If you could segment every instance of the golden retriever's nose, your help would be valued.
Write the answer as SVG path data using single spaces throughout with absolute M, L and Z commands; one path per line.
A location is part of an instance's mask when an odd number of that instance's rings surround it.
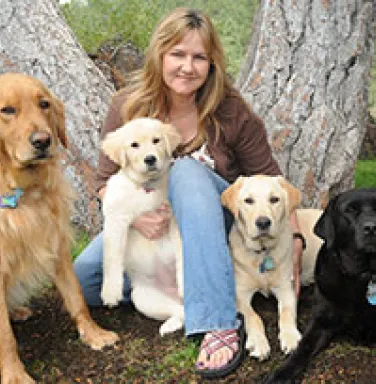
M 45 151 L 51 144 L 51 138 L 49 134 L 45 132 L 35 132 L 30 135 L 29 140 L 31 144 L 34 148 L 38 150 Z
M 155 164 L 157 160 L 156 156 L 152 155 L 147 155 L 144 159 L 144 161 L 147 166 L 151 166 L 155 165 Z
M 257 218 L 255 222 L 257 228 L 260 230 L 264 231 L 270 228 L 271 224 L 271 220 L 267 217 L 265 216 L 261 216 Z

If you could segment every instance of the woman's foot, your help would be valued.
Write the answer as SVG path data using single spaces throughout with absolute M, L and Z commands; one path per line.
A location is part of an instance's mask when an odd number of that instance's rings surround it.
M 217 378 L 225 376 L 234 371 L 240 364 L 244 355 L 244 348 L 245 334 L 243 324 L 239 329 L 227 330 L 208 332 L 204 337 L 201 344 L 200 350 L 196 364 L 196 372 L 205 378 Z

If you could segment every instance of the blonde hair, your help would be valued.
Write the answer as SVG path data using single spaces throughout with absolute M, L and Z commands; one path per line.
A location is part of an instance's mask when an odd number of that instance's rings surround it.
M 220 125 L 215 115 L 216 110 L 219 104 L 227 95 L 238 94 L 232 86 L 226 72 L 226 67 L 223 50 L 219 37 L 209 17 L 200 11 L 187 8 L 177 8 L 164 18 L 155 29 L 146 52 L 144 65 L 142 69 L 132 73 L 126 88 L 119 92 L 125 92 L 127 96 L 121 112 L 123 121 L 128 121 L 134 118 L 143 117 L 165 118 L 169 113 L 168 89 L 163 81 L 162 70 L 162 59 L 164 54 L 183 39 L 187 31 L 198 30 L 210 62 L 209 74 L 205 82 L 197 92 L 196 99 L 198 110 L 198 133 L 195 139 L 183 148 L 180 152 L 187 153 L 199 147 L 207 138 L 207 128 L 212 123 L 215 128 L 215 137 L 218 138 L 220 131 Z

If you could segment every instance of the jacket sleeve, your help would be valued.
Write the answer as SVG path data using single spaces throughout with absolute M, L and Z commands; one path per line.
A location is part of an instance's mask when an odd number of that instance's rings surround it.
M 100 140 L 102 141 L 106 135 L 106 134 L 115 130 L 123 124 L 120 112 L 121 107 L 124 101 L 124 97 L 121 96 L 121 94 L 116 94 L 112 99 L 110 106 L 102 127 L 100 135 Z M 97 192 L 106 185 L 108 178 L 118 171 L 119 166 L 115 163 L 107 156 L 103 152 L 99 147 L 98 166 L 95 179 L 95 187 Z
M 249 176 L 257 174 L 276 175 L 281 175 L 281 171 L 276 161 L 273 157 L 270 146 L 268 142 L 267 134 L 262 120 L 252 111 L 247 111 L 238 121 L 238 133 L 235 141 L 233 144 L 236 158 L 242 172 L 245 176 Z

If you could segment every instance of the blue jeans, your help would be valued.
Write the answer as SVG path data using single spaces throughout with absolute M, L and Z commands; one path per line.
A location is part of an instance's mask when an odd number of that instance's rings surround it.
M 220 198 L 221 194 L 228 186 L 227 182 L 206 166 L 191 158 L 183 158 L 177 160 L 170 170 L 169 193 L 170 202 L 182 235 L 184 266 L 184 292 L 185 330 L 187 335 L 202 333 L 213 330 L 233 329 L 237 327 L 235 293 L 235 287 L 233 267 L 227 241 L 227 236 L 232 223 L 232 215 L 222 207 Z M 101 305 L 100 293 L 102 281 L 102 260 L 103 250 L 102 233 L 94 239 L 75 261 L 74 268 L 82 287 L 84 295 L 89 306 L 96 306 Z M 129 302 L 131 286 L 129 280 L 125 275 L 124 282 L 124 302 Z

